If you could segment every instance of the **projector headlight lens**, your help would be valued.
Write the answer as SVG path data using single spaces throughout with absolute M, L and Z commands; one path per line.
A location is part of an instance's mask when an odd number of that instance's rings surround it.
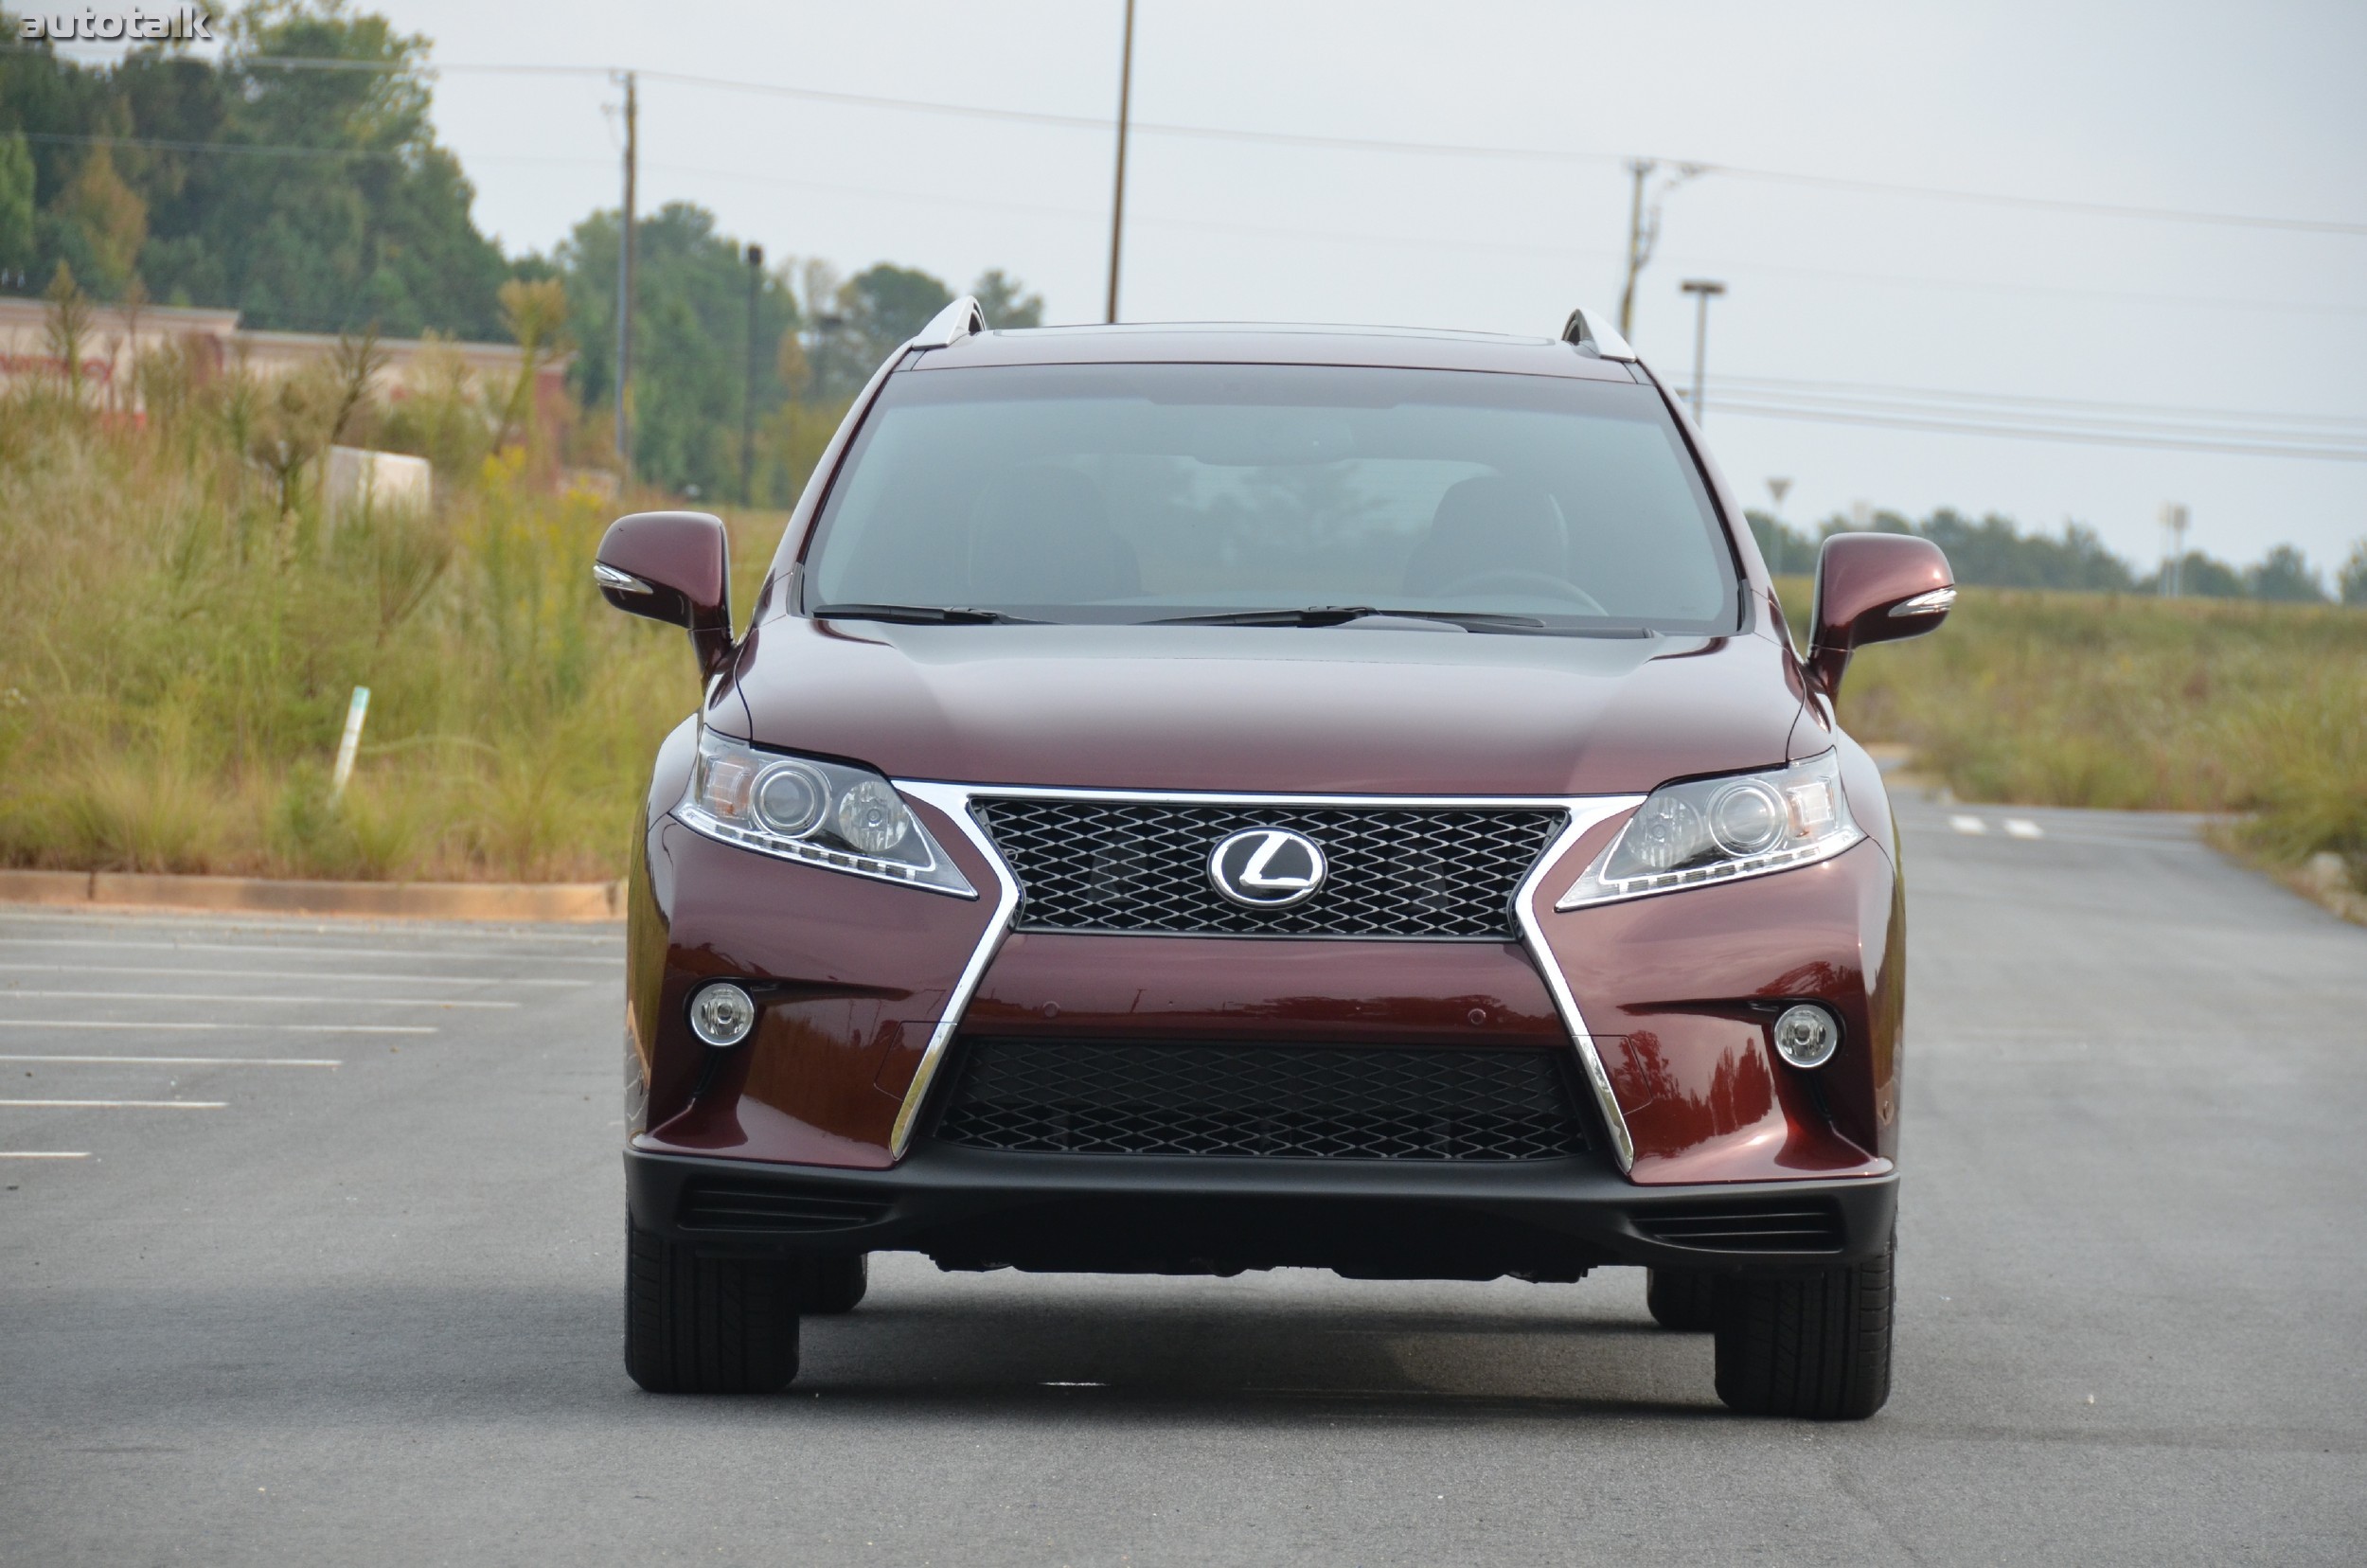
M 1556 904 L 1559 911 L 1772 872 L 1829 858 L 1855 845 L 1864 836 L 1850 818 L 1842 788 L 1837 750 L 1782 770 L 1757 775 L 1674 783 L 1660 787 L 1638 808 L 1616 839 Z
M 869 769 L 817 758 L 783 757 L 703 727 L 689 786 L 674 815 L 692 829 L 725 843 L 823 867 L 965 897 L 977 894 L 885 777 Z
M 757 814 L 766 829 L 779 836 L 792 839 L 804 836 L 819 826 L 830 808 L 829 784 L 815 767 L 803 761 L 788 760 L 770 764 L 757 776 L 753 796 Z

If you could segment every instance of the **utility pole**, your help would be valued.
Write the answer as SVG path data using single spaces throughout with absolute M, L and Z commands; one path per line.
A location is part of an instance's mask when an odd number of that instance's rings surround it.
M 1690 403 L 1696 424 L 1705 421 L 1705 413 L 1703 398 L 1707 312 L 1710 300 L 1726 293 L 1726 285 L 1719 281 L 1689 279 L 1681 283 L 1681 291 L 1697 296 L 1697 333 Z
M 1126 179 L 1126 161 L 1130 113 L 1130 72 L 1135 0 L 1125 0 L 1120 96 L 1118 110 L 1115 171 L 1110 260 L 1105 321 L 1113 325 L 1117 319 Z
M 635 74 L 628 70 L 622 74 L 625 96 L 624 111 L 623 183 L 617 306 L 617 360 L 615 393 L 614 434 L 621 485 L 632 478 L 630 399 L 632 338 L 632 303 L 635 294 L 636 246 L 637 103 Z
M 759 355 L 758 322 L 764 255 L 761 245 L 751 243 L 746 247 L 745 258 L 749 270 L 747 329 L 746 381 L 743 401 L 740 461 L 740 498 L 742 505 L 753 505 L 753 439 Z
M 1658 167 L 1657 159 L 1634 158 L 1626 165 L 1633 179 L 1626 282 L 1622 295 L 1619 319 L 1622 335 L 1632 339 L 1634 303 L 1638 280 L 1655 249 L 1661 223 L 1661 206 L 1668 193 L 1704 170 L 1700 165 L 1681 164 L 1646 205 L 1646 192 L 1648 179 Z
M 1627 166 L 1632 177 L 1632 187 L 1626 279 L 1620 305 L 1619 323 L 1622 335 L 1631 337 L 1634 296 L 1639 276 L 1648 256 L 1649 246 L 1644 228 L 1645 215 L 1644 198 L 1646 180 L 1656 166 L 1652 159 L 1630 159 Z
M 1773 501 L 1772 516 L 1775 524 L 1771 540 L 1775 547 L 1776 559 L 1769 564 L 1771 571 L 1780 574 L 1786 569 L 1783 556 L 1785 541 L 1782 516 L 1785 500 L 1793 481 L 1789 477 L 1771 477 L 1765 480 Z
M 2185 552 L 2183 543 L 2190 522 L 2188 508 L 2183 504 L 2163 502 L 2159 510 L 2160 521 L 2172 537 L 2169 562 L 2159 579 L 2162 597 L 2177 597 L 2182 596 L 2182 566 Z

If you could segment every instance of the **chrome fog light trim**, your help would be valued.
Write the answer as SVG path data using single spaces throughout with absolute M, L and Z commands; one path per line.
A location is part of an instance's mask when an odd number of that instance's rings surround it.
M 1791 1007 L 1779 1016 L 1773 1027 L 1772 1038 L 1777 1052 L 1789 1064 L 1805 1069 L 1820 1067 L 1832 1058 L 1841 1041 L 1840 1022 L 1824 1007 L 1807 1003 Z
M 705 1044 L 720 1049 L 734 1046 L 745 1040 L 753 1029 L 756 1007 L 751 995 L 739 986 L 726 981 L 707 985 L 694 995 L 688 1014 L 693 1034 Z

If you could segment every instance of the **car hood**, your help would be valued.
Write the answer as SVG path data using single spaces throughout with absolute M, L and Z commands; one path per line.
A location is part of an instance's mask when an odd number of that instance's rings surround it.
M 1595 638 L 1340 627 L 1301 629 L 1074 626 L 917 626 L 780 616 L 752 627 L 734 676 L 742 704 L 712 703 L 708 720 L 721 729 L 745 717 L 745 737 L 761 745 L 863 761 L 899 778 L 1064 787 L 1332 793 L 1548 795 L 1642 793 L 1671 777 L 1780 764 L 1803 704 L 1784 649 L 1767 636 Z

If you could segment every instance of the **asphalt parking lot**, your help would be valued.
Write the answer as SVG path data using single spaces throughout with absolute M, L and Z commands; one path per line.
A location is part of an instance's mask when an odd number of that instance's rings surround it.
M 1733 1418 L 1713 1399 L 1708 1341 L 1654 1329 L 1632 1270 L 1569 1286 L 1355 1283 L 1304 1272 L 1202 1280 L 940 1274 L 921 1259 L 882 1259 L 860 1311 L 807 1326 L 804 1376 L 785 1397 L 743 1401 L 644 1397 L 620 1367 L 619 953 L 614 929 L 362 925 L 0 911 L 0 1553 L 6 1563 L 637 1562 L 955 1563 L 2356 1562 L 2367 1558 L 2367 935 L 2222 862 L 2180 819 L 1906 804 L 1913 961 L 1897 1393 L 1881 1417 L 1850 1428 Z

